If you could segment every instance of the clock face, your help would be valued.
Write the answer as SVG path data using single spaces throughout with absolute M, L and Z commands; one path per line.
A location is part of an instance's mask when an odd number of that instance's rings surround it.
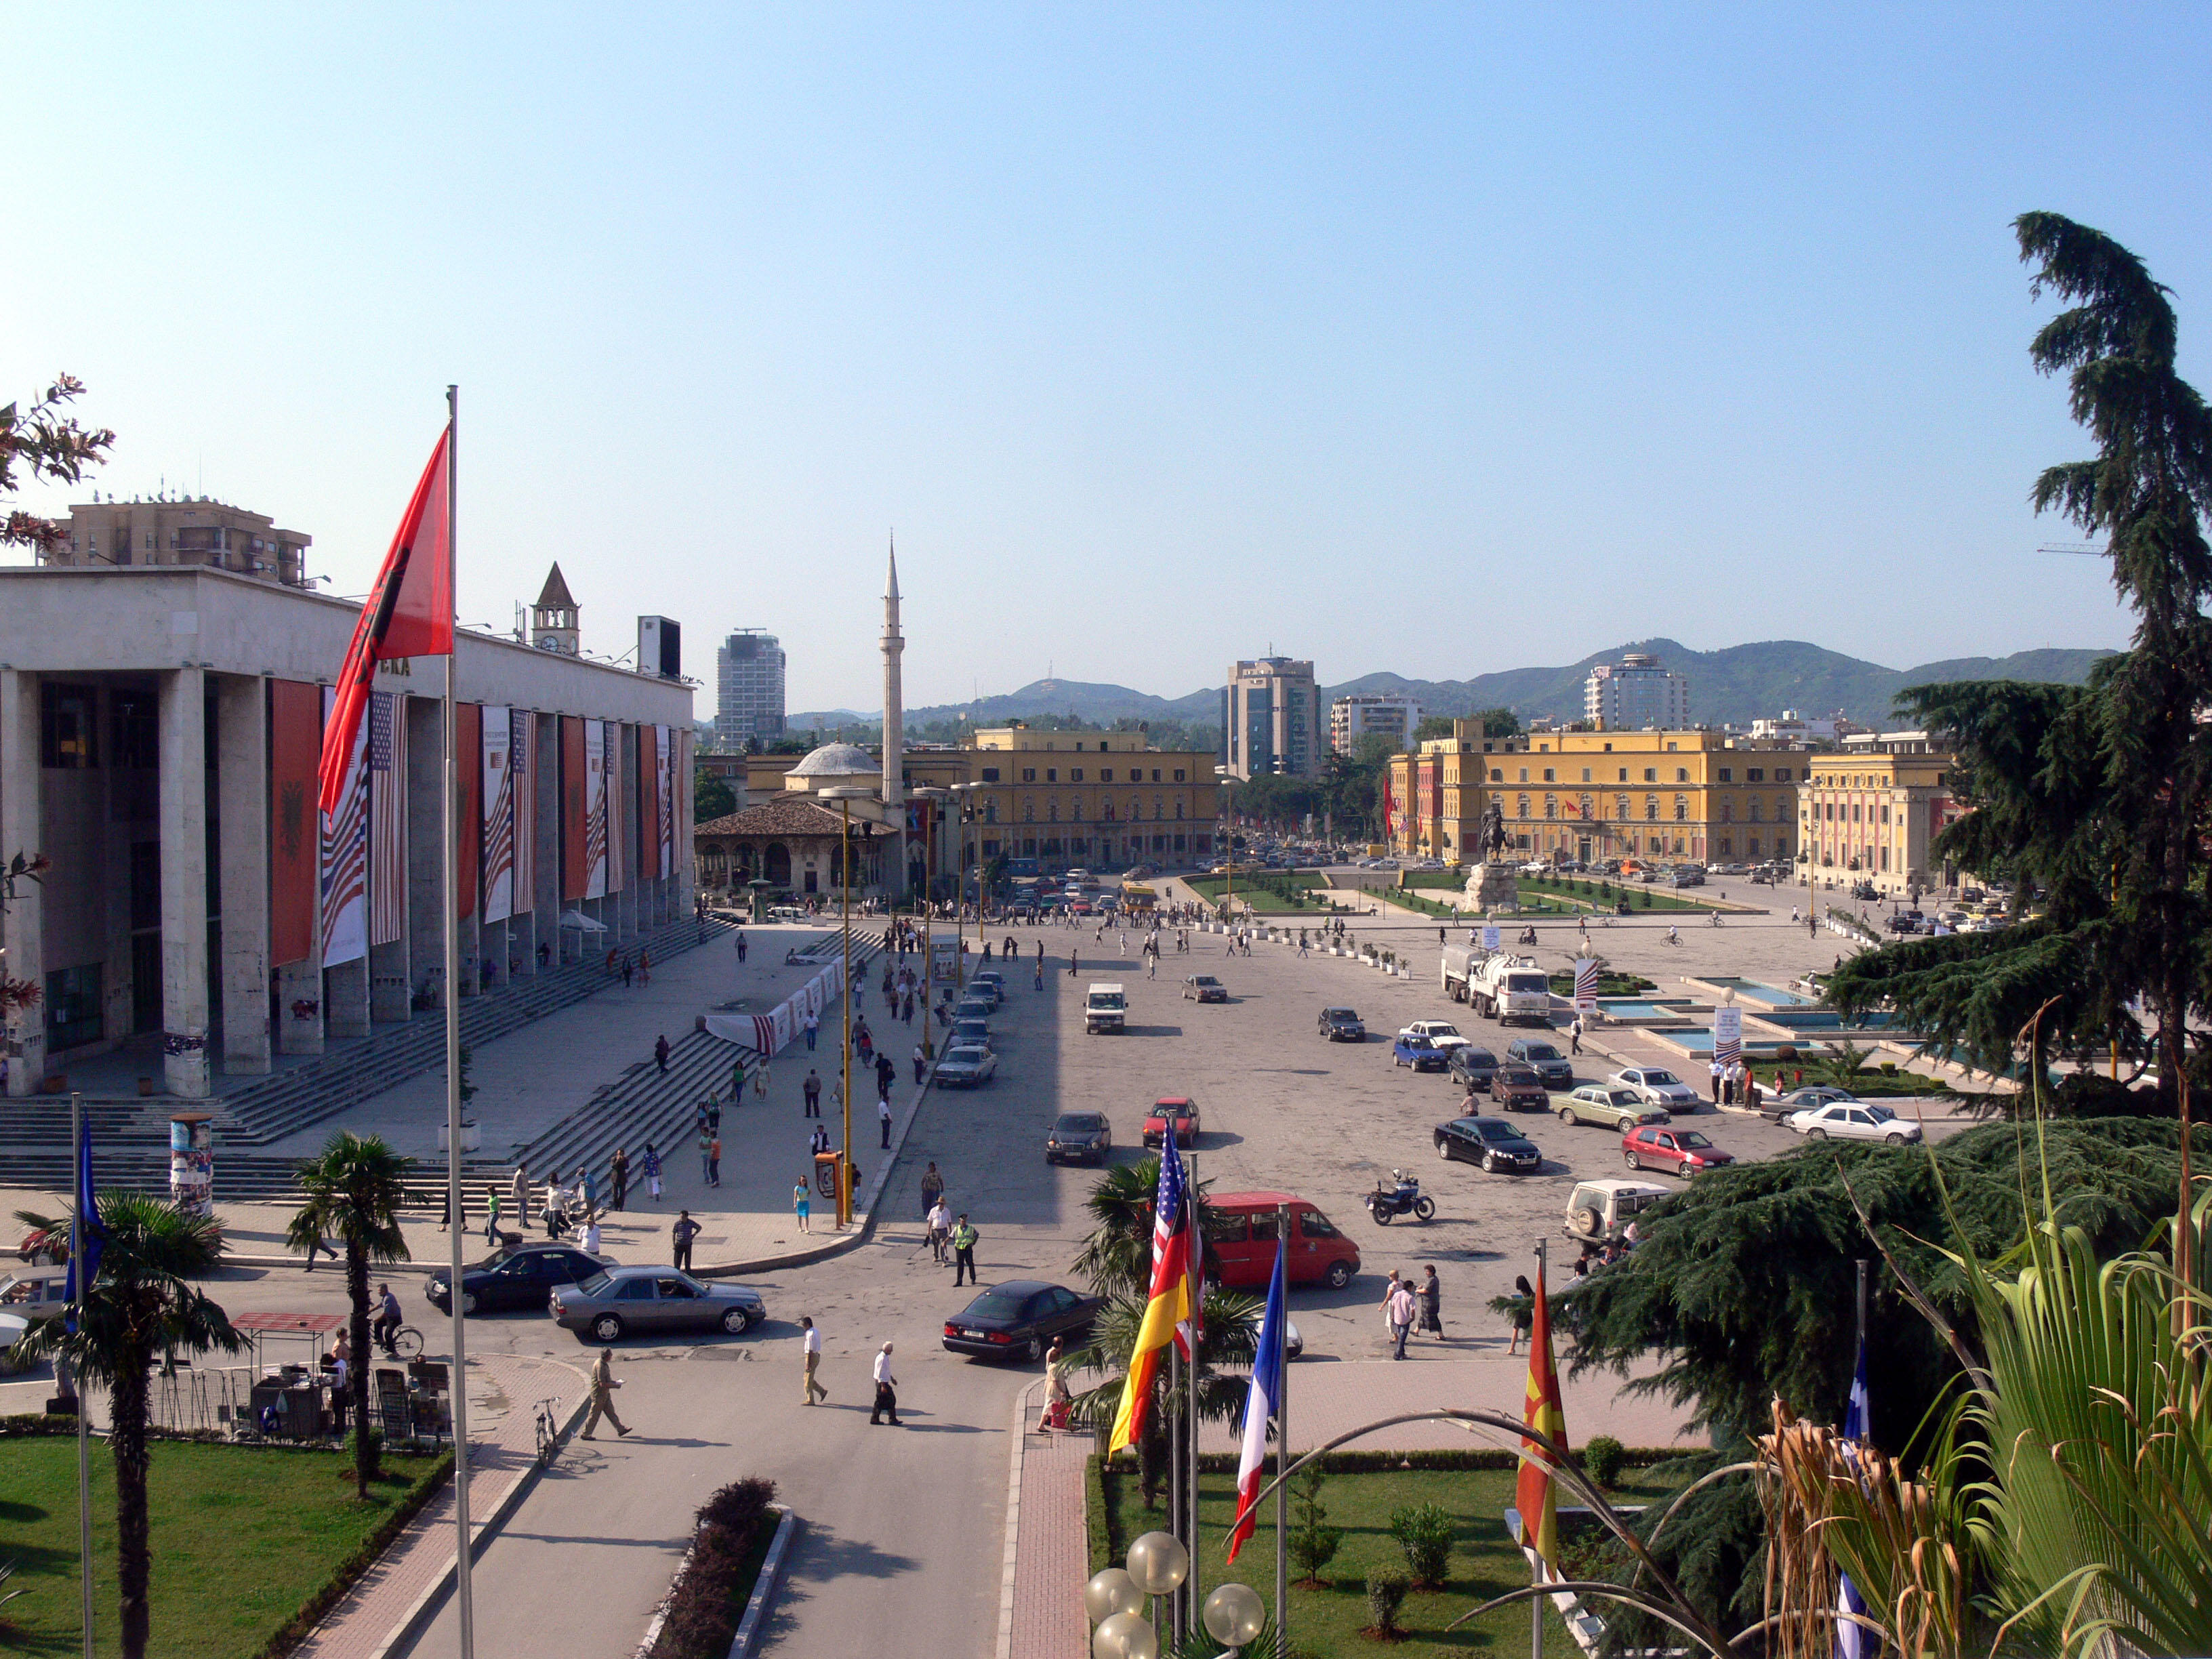
M 538 649 L 558 652 L 561 647 L 559 641 L 549 635 L 539 638 L 536 642 Z

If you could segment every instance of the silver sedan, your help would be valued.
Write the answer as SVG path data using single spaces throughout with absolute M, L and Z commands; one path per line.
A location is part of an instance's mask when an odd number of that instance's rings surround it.
M 610 1343 L 627 1334 L 653 1335 L 679 1331 L 714 1331 L 738 1334 L 766 1317 L 764 1302 L 757 1291 L 741 1285 L 704 1282 L 669 1267 L 623 1266 L 610 1268 L 574 1285 L 557 1286 L 551 1293 L 548 1308 L 556 1323 L 587 1342 Z
M 948 1049 L 938 1064 L 934 1079 L 939 1087 L 977 1087 L 988 1083 L 995 1073 L 998 1057 L 988 1047 L 964 1043 Z

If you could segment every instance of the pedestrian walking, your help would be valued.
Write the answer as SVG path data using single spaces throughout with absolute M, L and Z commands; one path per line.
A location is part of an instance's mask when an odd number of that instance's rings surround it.
M 714 1133 L 710 1143 L 708 1163 L 708 1186 L 719 1188 L 720 1183 L 719 1168 L 722 1150 L 722 1143 L 719 1133 Z
M 681 1271 L 690 1271 L 694 1240 L 703 1229 L 691 1218 L 687 1208 L 679 1210 L 679 1215 L 672 1224 L 671 1235 L 673 1255 L 673 1265 Z
M 1391 1291 L 1386 1303 L 1386 1316 L 1392 1335 L 1394 1360 L 1404 1360 L 1407 1340 L 1416 1315 L 1416 1301 L 1408 1286 L 1401 1279 Z
M 821 1117 L 820 1104 L 822 1082 L 817 1072 L 811 1068 L 803 1084 L 803 1093 L 805 1104 L 803 1115 L 811 1118 Z
M 529 1186 L 526 1168 L 518 1163 L 511 1183 L 511 1193 L 518 1229 L 526 1231 L 529 1222 Z
M 752 1074 L 753 1087 L 756 1098 L 765 1099 L 769 1091 L 772 1060 L 769 1054 L 763 1054 Z
M 1525 1275 L 1516 1277 L 1515 1290 L 1516 1302 L 1512 1314 L 1511 1337 L 1508 1350 L 1509 1355 L 1518 1353 L 1523 1342 L 1532 1338 L 1534 1292 Z
M 649 950 L 641 948 L 639 954 L 638 963 L 640 977 L 642 984 L 648 985 L 652 982 L 651 965 Z
M 585 1222 L 580 1242 L 585 1254 L 596 1257 L 601 1253 L 602 1244 L 601 1229 L 598 1217 L 594 1214 Z
M 494 1188 L 489 1194 L 485 1228 L 485 1241 L 488 1248 L 497 1249 L 501 1243 L 499 1221 L 501 1212 L 501 1196 L 497 1189 Z
M 1581 1016 L 1578 1012 L 1569 1028 L 1571 1041 L 1571 1055 L 1578 1055 L 1582 1053 L 1581 1043 L 1583 1032 L 1583 1023 Z
M 656 1206 L 662 1197 L 661 1159 L 650 1139 L 646 1146 L 642 1158 L 642 1166 L 647 1182 L 650 1198 Z
M 745 1090 L 747 1077 L 745 1054 L 742 1050 L 732 1060 L 730 1098 L 733 1104 L 741 1104 Z
M 702 1183 L 708 1186 L 713 1185 L 710 1158 L 712 1142 L 711 1133 L 704 1127 L 702 1119 L 702 1126 L 698 1132 L 696 1149 L 701 1163 Z
M 819 1025 L 818 1013 L 810 1011 L 805 1018 L 804 1029 L 807 1050 L 811 1052 L 816 1050 Z
M 1433 1334 L 1441 1341 L 1443 1336 L 1440 1316 L 1441 1285 L 1434 1265 L 1428 1265 L 1425 1270 L 1425 1277 L 1417 1288 L 1416 1297 L 1419 1308 L 1419 1327 L 1422 1331 Z
M 794 1184 L 793 1202 L 799 1231 L 803 1233 L 810 1232 L 811 1201 L 811 1189 L 807 1182 L 803 1179 Z
M 1071 977 L 1077 976 L 1078 971 L 1078 952 L 1071 948 L 1069 974 Z
M 901 1005 L 901 1016 L 904 1024 L 910 1027 L 914 1022 L 915 1000 L 910 986 L 904 993 Z
M 735 941 L 735 948 L 738 959 L 741 967 L 745 963 L 748 952 L 748 940 L 743 931 L 740 929 L 736 932 Z
M 619 974 L 623 986 L 626 988 L 631 988 L 635 966 L 626 952 L 621 958 Z
M 659 1073 L 665 1075 L 668 1071 L 668 1060 L 672 1048 L 665 1036 L 662 1034 L 657 1039 L 653 1050 L 654 1058 Z
M 878 1104 L 878 1112 L 880 1133 L 880 1148 L 886 1150 L 890 1149 L 892 1119 L 892 1112 L 887 1098 L 880 1098 Z
M 969 1285 L 975 1284 L 976 1279 L 973 1252 L 979 1237 L 978 1231 L 971 1224 L 966 1213 L 963 1212 L 951 1234 L 950 1240 L 954 1251 L 956 1271 L 955 1288 L 961 1285 L 963 1272 Z
M 926 1236 L 932 1250 L 933 1261 L 941 1267 L 947 1259 L 951 1218 L 940 1195 L 926 1213 Z
M 919 1183 L 923 1213 L 926 1218 L 941 1201 L 945 1189 L 945 1182 L 934 1162 L 930 1160 L 921 1176 Z
M 335 1262 L 340 1259 L 338 1254 L 330 1245 L 319 1229 L 310 1237 L 307 1247 L 306 1271 L 314 1272 L 318 1252 L 330 1256 Z M 442 1224 L 440 1231 L 446 1231 Z
M 602 1416 L 614 1426 L 618 1437 L 626 1437 L 631 1431 L 617 1415 L 612 1397 L 613 1391 L 623 1385 L 612 1376 L 612 1348 L 604 1347 L 593 1366 L 590 1379 L 591 1407 L 580 1437 L 587 1440 L 595 1438 L 595 1429 Z
M 914 1047 L 912 1057 L 915 1083 L 917 1086 L 923 1083 L 927 1075 L 927 1059 L 923 1045 L 918 1042 Z
M 1043 988 L 1042 959 L 1041 952 L 1035 959 L 1033 980 L 1033 990 L 1041 993 Z
M 889 1413 L 889 1425 L 894 1426 L 902 1426 L 897 1414 L 896 1379 L 892 1370 L 891 1358 L 894 1346 L 887 1340 L 883 1345 L 873 1364 L 872 1373 L 875 1387 L 874 1403 L 870 1419 L 871 1425 L 881 1425 L 885 1413 Z
M 810 1407 L 829 1397 L 829 1390 L 818 1382 L 817 1373 L 822 1352 L 822 1340 L 820 1334 L 811 1316 L 803 1316 L 801 1319 L 804 1380 L 803 1403 Z

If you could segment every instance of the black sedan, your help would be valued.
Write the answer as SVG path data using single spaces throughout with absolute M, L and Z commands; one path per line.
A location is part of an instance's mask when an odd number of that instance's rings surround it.
M 1087 1334 L 1103 1303 L 1103 1297 L 1084 1296 L 1062 1286 L 1034 1280 L 1012 1280 L 981 1293 L 964 1310 L 945 1323 L 942 1342 L 947 1351 L 981 1358 L 1040 1359 L 1054 1337 L 1078 1338 Z
M 1560 1054 L 1555 1044 L 1539 1039 L 1518 1039 L 1508 1046 L 1506 1055 L 1508 1060 L 1527 1066 L 1536 1073 L 1547 1088 L 1570 1089 L 1575 1085 L 1571 1061 Z
M 1364 1025 L 1354 1009 L 1342 1006 L 1333 1006 L 1322 1009 L 1317 1020 L 1317 1033 L 1325 1039 L 1333 1042 L 1364 1042 L 1366 1036 Z
M 544 1310 L 554 1288 L 576 1284 L 612 1264 L 610 1259 L 596 1259 L 573 1245 L 552 1242 L 527 1243 L 498 1252 L 464 1269 L 462 1279 L 462 1306 L 465 1315 L 519 1309 Z M 449 1268 L 432 1273 L 425 1285 L 426 1298 L 442 1313 L 451 1313 Z
M 1451 1050 L 1448 1063 L 1449 1075 L 1453 1081 L 1468 1088 L 1487 1091 L 1499 1064 L 1494 1054 L 1484 1048 L 1469 1043 L 1455 1046 Z
M 1110 1154 L 1112 1145 L 1109 1122 L 1105 1114 L 1096 1112 L 1069 1112 L 1060 1115 L 1048 1134 L 1044 1152 L 1048 1164 L 1056 1164 L 1064 1160 L 1103 1164 Z
M 1542 1161 L 1540 1149 L 1514 1126 L 1501 1119 L 1485 1116 L 1460 1117 L 1436 1126 L 1433 1137 L 1439 1157 L 1446 1161 L 1468 1161 L 1491 1172 L 1534 1173 Z

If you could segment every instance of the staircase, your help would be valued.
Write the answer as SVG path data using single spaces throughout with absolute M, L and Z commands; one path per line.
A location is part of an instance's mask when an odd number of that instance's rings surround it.
M 214 1112 L 218 1194 L 225 1201 L 282 1199 L 295 1192 L 294 1156 L 251 1152 L 346 1109 L 415 1076 L 443 1068 L 446 1032 L 442 1019 L 414 1019 L 299 1066 L 245 1084 L 205 1105 Z M 95 1184 L 165 1194 L 168 1189 L 168 1118 L 175 1101 L 86 1100 L 93 1140 Z M 462 1002 L 460 1021 L 463 1044 L 484 1043 L 583 1000 L 610 983 L 602 964 L 590 963 L 549 969 Z M 0 1102 L 0 1185 L 37 1186 L 65 1192 L 70 1185 L 70 1103 L 66 1098 L 40 1097 Z M 697 921 L 686 917 L 641 937 L 635 945 L 664 961 L 724 935 L 729 926 L 710 919 L 703 934 Z M 469 1181 L 501 1179 L 511 1166 L 486 1161 L 479 1171 L 464 1165 Z

